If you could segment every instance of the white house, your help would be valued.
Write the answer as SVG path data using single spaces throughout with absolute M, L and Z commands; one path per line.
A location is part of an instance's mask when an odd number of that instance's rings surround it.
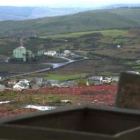
M 54 56 L 58 53 L 55 51 L 48 51 L 43 53 L 45 54 L 44 55 L 50 56 Z
M 17 83 L 13 86 L 13 89 L 18 90 L 22 90 L 30 88 L 29 87 L 29 81 L 25 79 L 23 79 Z
M 18 90 L 28 89 L 28 86 L 22 83 L 18 83 L 14 85 L 13 88 L 13 89 Z
M 72 52 L 69 50 L 64 50 L 64 54 L 70 54 Z
M 117 45 L 117 48 L 121 48 L 122 46 L 121 45 Z

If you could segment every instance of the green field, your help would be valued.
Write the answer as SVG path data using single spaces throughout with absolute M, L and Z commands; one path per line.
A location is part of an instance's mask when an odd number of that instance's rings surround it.
M 104 36 L 110 36 L 114 37 L 121 36 L 125 37 L 126 36 L 127 38 L 128 34 L 128 31 L 126 30 L 121 30 L 116 29 L 112 30 L 108 30 L 96 31 L 92 31 L 78 32 L 63 34 L 50 35 L 44 36 L 40 36 L 40 38 L 55 38 L 53 39 L 60 38 L 75 38 L 85 35 L 96 33 L 100 33 Z
M 85 77 L 88 75 L 84 73 L 81 74 L 69 75 L 64 75 L 66 76 L 62 75 L 59 76 L 58 74 L 57 76 L 51 75 L 46 76 L 45 79 L 50 80 L 57 80 L 61 82 L 66 81 L 73 80 Z

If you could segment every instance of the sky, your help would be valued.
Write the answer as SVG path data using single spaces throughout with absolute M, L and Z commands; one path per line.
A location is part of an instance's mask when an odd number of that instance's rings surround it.
M 95 7 L 107 5 L 114 4 L 123 4 L 127 3 L 132 4 L 140 3 L 140 0 L 14 0 L 16 1 L 12 0 L 0 0 L 0 6 L 39 6 L 56 7 Z

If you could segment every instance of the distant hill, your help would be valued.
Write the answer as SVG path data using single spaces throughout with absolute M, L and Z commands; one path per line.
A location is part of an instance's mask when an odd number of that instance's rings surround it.
M 44 35 L 55 34 L 73 32 L 85 31 L 94 30 L 114 29 L 135 28 L 140 28 L 140 8 L 116 8 L 116 9 L 96 10 L 89 11 L 87 12 L 83 12 L 76 14 L 64 16 L 52 17 L 36 19 L 31 20 L 19 21 L 4 21 L 0 22 L 0 36 L 29 36 Z
M 104 9 L 108 9 L 117 8 L 122 8 L 126 7 L 131 8 L 135 8 L 140 7 L 140 4 L 112 4 L 114 5 L 109 5 L 104 7 Z
M 40 7 L 22 7 L 6 6 L 0 6 L 0 21 L 11 20 L 22 20 L 38 18 L 47 17 L 57 16 L 64 15 L 72 14 L 77 13 L 82 11 L 86 11 L 90 9 L 88 8 L 56 8 Z

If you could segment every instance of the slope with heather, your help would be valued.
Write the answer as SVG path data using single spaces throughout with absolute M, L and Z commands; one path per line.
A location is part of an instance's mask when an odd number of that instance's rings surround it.
M 57 108 L 74 105 L 91 104 L 89 105 L 99 106 L 114 107 L 115 103 L 116 89 L 117 91 L 116 86 L 108 85 L 98 85 L 100 86 L 83 87 L 63 88 L 43 88 L 38 90 L 34 90 L 22 91 L 23 92 L 17 91 L 6 91 L 0 92 L 1 99 L 0 100 L 1 101 L 9 100 L 11 102 L 7 104 L 0 104 L 0 118 L 13 116 L 26 113 L 33 112 L 37 111 L 38 110 L 31 109 L 27 109 L 23 108 L 24 106 L 29 104 L 47 106 L 54 106 Z M 70 102 L 66 103 L 62 103 L 61 100 L 70 100 Z

